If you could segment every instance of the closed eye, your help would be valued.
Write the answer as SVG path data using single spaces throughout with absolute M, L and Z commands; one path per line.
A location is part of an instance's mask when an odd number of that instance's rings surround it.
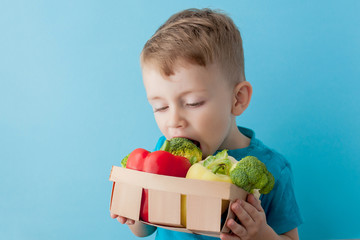
M 154 112 L 162 112 L 167 110 L 168 108 L 168 106 L 163 106 L 165 107 L 155 108 L 154 107 Z
M 200 101 L 202 102 L 187 103 L 186 106 L 191 107 L 196 107 L 200 106 L 204 104 L 204 101 Z

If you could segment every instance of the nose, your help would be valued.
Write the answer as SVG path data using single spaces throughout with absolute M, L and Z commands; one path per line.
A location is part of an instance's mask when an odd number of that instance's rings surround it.
M 182 128 L 186 126 L 186 121 L 181 111 L 177 108 L 173 108 L 169 113 L 168 123 L 168 127 L 171 128 Z

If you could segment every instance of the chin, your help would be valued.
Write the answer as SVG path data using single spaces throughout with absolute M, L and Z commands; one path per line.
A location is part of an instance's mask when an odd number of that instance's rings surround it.
M 202 149 L 202 154 L 203 152 L 202 157 L 204 159 L 209 156 L 213 154 L 210 154 L 206 152 L 205 153 Z

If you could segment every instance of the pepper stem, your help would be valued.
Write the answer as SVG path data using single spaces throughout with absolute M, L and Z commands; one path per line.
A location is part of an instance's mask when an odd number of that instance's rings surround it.
M 212 167 L 212 171 L 215 175 L 220 169 L 224 168 L 224 164 L 220 164 L 216 165 L 213 169 Z

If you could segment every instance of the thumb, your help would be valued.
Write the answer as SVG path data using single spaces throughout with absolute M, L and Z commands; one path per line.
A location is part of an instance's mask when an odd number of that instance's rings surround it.
M 258 199 L 252 194 L 248 194 L 247 198 L 247 202 L 254 206 L 258 211 L 264 211 L 261 205 L 261 201 Z

